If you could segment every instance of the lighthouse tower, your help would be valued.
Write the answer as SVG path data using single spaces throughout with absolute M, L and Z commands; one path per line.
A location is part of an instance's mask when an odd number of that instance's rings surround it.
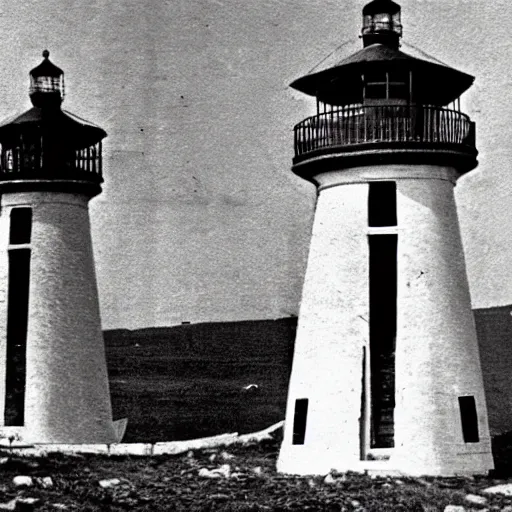
M 33 108 L 0 124 L 0 184 L 1 204 L 0 227 L 0 435 L 5 438 L 16 434 L 24 441 L 38 443 L 110 443 L 117 440 L 113 423 L 92 248 L 88 208 L 88 201 L 102 191 L 101 140 L 107 135 L 102 129 L 60 108 L 64 93 L 63 71 L 49 61 L 49 53 L 45 50 L 43 62 L 30 72 L 30 96 Z
M 294 81 L 292 87 L 317 99 L 317 113 L 295 126 L 294 173 L 318 186 L 318 199 L 304 285 L 289 390 L 284 437 L 278 461 L 278 471 L 297 474 L 324 474 L 332 470 L 377 470 L 409 474 L 446 475 L 486 473 L 493 465 L 482 376 L 453 189 L 459 177 L 477 166 L 474 123 L 460 109 L 460 96 L 472 83 L 474 78 L 422 53 L 420 58 L 400 50 L 401 27 L 400 6 L 390 0 L 374 0 L 363 8 L 362 50 Z

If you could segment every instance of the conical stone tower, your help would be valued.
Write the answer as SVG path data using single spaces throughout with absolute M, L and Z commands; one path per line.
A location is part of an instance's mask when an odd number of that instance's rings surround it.
M 89 200 L 101 192 L 102 174 L 101 160 L 102 156 L 101 140 L 106 136 L 104 130 L 61 109 L 64 92 L 63 72 L 49 60 L 49 52 L 43 52 L 44 61 L 30 73 L 30 96 L 33 108 L 0 124 L 0 191 L 1 195 L 0 244 L 0 434 L 5 437 L 17 434 L 23 441 L 37 443 L 110 443 L 118 441 L 113 423 L 92 247 L 88 206 Z
M 293 172 L 318 186 L 318 199 L 304 285 L 289 390 L 284 438 L 278 461 L 278 471 L 299 474 L 324 474 L 333 469 L 340 470 L 398 472 L 413 475 L 451 475 L 486 473 L 493 465 L 481 368 L 453 189 L 459 177 L 477 167 L 474 123 L 460 109 L 460 96 L 473 83 L 473 77 L 428 58 L 417 58 L 400 50 L 401 7 L 390 0 L 374 0 L 363 8 L 363 49 L 333 65 L 297 79 L 291 86 L 317 99 L 317 113 L 296 125 Z

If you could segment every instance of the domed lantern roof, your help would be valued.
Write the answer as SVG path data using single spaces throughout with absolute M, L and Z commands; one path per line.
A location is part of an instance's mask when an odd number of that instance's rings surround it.
M 291 87 L 317 98 L 320 102 L 338 106 L 361 103 L 364 98 L 370 99 L 383 98 L 382 94 L 372 96 L 372 86 L 384 86 L 386 99 L 405 100 L 410 102 L 434 105 L 447 105 L 457 99 L 474 81 L 473 77 L 449 66 L 423 52 L 402 51 L 399 44 L 402 33 L 401 14 L 401 6 L 391 0 L 374 0 L 364 6 L 362 11 L 363 19 L 362 36 L 363 48 L 349 55 L 337 56 L 334 52 L 306 75 L 299 78 L 292 83 Z
M 401 14 L 401 9 L 399 5 L 391 0 L 374 0 L 363 7 L 363 22 L 362 35 L 364 47 L 377 43 L 383 44 L 398 49 L 399 45 L 399 40 L 402 35 Z
M 434 58 L 422 53 L 421 57 L 406 53 L 382 44 L 374 44 L 360 50 L 353 54 L 331 62 L 326 66 L 322 65 L 312 72 L 297 79 L 290 84 L 292 88 L 334 105 L 341 105 L 357 102 L 362 92 L 361 76 L 374 72 L 412 72 L 414 76 L 414 92 L 417 99 L 426 104 L 446 105 L 453 101 L 472 85 L 475 77 L 450 67 Z
M 35 107 L 60 106 L 64 97 L 64 72 L 49 60 L 49 50 L 43 50 L 43 56 L 44 60 L 37 66 L 31 70 L 29 74 L 30 78 L 30 86 L 29 93 L 32 103 Z

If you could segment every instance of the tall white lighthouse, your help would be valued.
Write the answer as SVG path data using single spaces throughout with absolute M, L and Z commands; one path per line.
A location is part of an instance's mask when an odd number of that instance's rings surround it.
M 297 474 L 324 474 L 332 470 L 381 470 L 408 474 L 448 475 L 485 473 L 493 467 L 485 398 L 478 349 L 453 190 L 459 176 L 477 167 L 474 123 L 460 109 L 460 95 L 471 86 L 474 78 L 423 55 L 419 58 L 400 50 L 401 27 L 400 6 L 390 0 L 374 0 L 363 8 L 362 49 L 349 57 L 295 80 L 291 87 L 317 98 L 317 113 L 296 125 L 293 173 L 313 182 L 318 188 L 318 200 L 304 285 L 289 390 L 284 437 L 278 461 L 278 471 Z
M 92 247 L 88 208 L 89 200 L 101 192 L 102 175 L 101 160 L 101 141 L 107 134 L 100 128 L 60 108 L 64 93 L 63 72 L 49 60 L 49 53 L 45 50 L 43 62 L 30 72 L 30 96 L 33 108 L 0 124 L 0 184 L 1 204 L 0 227 L 0 435 L 8 437 L 17 433 L 23 441 L 38 443 L 109 443 L 117 441 L 113 424 Z

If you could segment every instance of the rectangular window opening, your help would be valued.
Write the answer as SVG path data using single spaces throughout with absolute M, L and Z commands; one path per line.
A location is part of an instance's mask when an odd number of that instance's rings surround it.
M 362 347 L 362 375 L 361 398 L 360 425 L 360 460 L 366 460 L 366 456 L 368 440 L 367 435 L 368 431 L 367 427 L 369 418 L 368 417 L 367 398 L 368 392 L 367 388 L 368 384 L 367 367 L 366 369 L 367 361 L 367 352 L 366 347 Z
M 24 419 L 26 374 L 26 349 L 28 317 L 30 270 L 30 249 L 17 249 L 8 251 L 8 287 L 6 368 L 4 426 L 24 426 Z
M 293 438 L 292 445 L 304 445 L 307 419 L 308 403 L 308 399 L 297 399 L 295 402 L 295 408 L 293 430 Z
M 368 206 L 368 226 L 374 227 L 397 226 L 397 221 L 396 183 L 392 181 L 378 181 L 369 183 Z
M 31 239 L 32 223 L 32 208 L 21 207 L 19 208 L 12 208 L 10 215 L 10 222 L 9 243 L 12 245 L 25 244 L 30 243 Z
M 461 418 L 462 430 L 464 441 L 466 443 L 475 443 L 479 442 L 478 420 L 474 396 L 462 396 L 458 398 Z
M 370 448 L 390 448 L 394 446 L 395 371 L 395 354 L 397 319 L 397 246 L 398 238 L 396 234 L 369 235 L 369 332 L 370 354 L 370 444 Z

